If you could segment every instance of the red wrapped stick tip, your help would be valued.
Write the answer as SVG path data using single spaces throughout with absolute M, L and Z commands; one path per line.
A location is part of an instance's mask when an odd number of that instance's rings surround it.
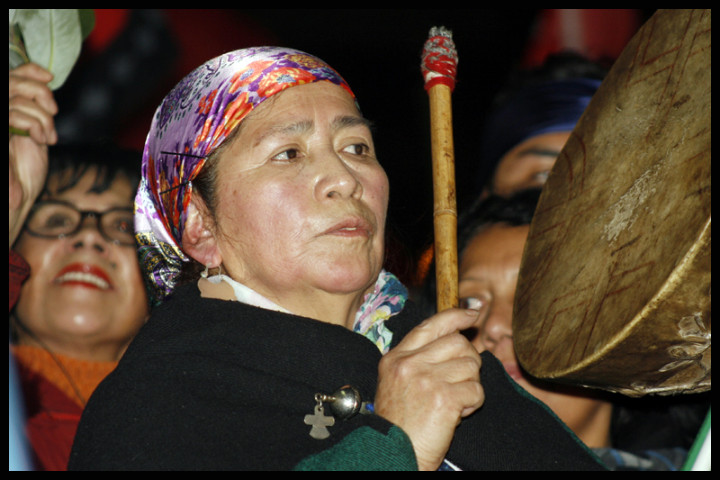
M 456 49 L 452 37 L 452 32 L 442 27 L 432 27 L 429 33 L 429 37 L 425 43 L 422 56 L 421 68 L 425 84 L 425 89 L 429 91 L 434 86 L 438 84 L 443 84 L 448 86 L 452 90 L 454 89 L 457 70 L 458 58 Z

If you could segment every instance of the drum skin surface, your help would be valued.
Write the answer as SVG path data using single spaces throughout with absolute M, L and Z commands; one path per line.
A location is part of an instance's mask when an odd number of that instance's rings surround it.
M 636 34 L 620 56 L 582 116 L 552 170 L 539 201 L 526 244 L 515 297 L 513 331 L 516 352 L 523 368 L 534 377 L 604 389 L 632 396 L 701 392 L 711 388 L 711 59 L 710 10 L 658 10 Z

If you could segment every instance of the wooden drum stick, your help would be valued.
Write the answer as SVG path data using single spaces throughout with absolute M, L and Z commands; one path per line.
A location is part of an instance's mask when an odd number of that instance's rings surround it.
M 434 242 L 437 290 L 437 310 L 441 311 L 458 306 L 457 215 L 451 94 L 454 89 L 458 58 L 451 32 L 442 27 L 433 27 L 424 46 L 421 67 L 427 92 L 429 96 L 434 200 Z

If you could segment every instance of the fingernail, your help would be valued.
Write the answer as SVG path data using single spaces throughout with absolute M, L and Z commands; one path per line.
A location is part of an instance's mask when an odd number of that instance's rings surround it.
M 487 302 L 480 299 L 475 298 L 471 299 L 462 299 L 460 307 L 465 309 L 477 312 L 481 310 L 487 306 Z

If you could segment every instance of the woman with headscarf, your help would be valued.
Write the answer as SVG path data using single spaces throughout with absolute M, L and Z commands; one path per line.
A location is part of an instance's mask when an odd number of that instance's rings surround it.
M 533 468 L 602 469 L 599 463 L 545 407 L 518 392 L 492 357 L 482 358 L 482 385 L 479 374 L 481 358 L 459 331 L 472 323 L 479 312 L 452 308 L 424 321 L 397 278 L 382 268 L 389 181 L 376 158 L 370 131 L 346 82 L 324 62 L 300 51 L 273 47 L 259 47 L 230 52 L 201 65 L 172 90 L 157 111 L 145 146 L 141 184 L 136 199 L 136 234 L 149 287 L 157 307 L 117 367 L 93 395 L 81 421 L 70 462 L 70 469 L 434 469 L 456 465 L 464 469 Z

